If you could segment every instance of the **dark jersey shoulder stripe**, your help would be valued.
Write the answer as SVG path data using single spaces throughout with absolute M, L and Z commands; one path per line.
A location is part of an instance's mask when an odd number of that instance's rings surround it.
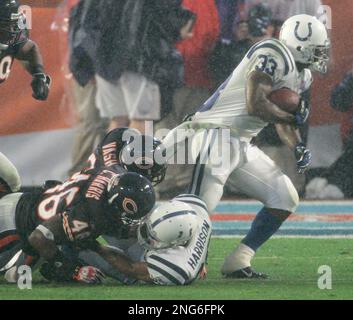
M 177 285 L 181 285 L 182 283 L 177 279 L 173 276 L 164 270 L 153 264 L 149 263 L 147 263 L 148 267 L 156 271 L 162 275 L 166 278 L 168 279 L 173 283 Z
M 249 51 L 247 54 L 247 58 L 250 59 L 255 52 L 260 49 L 267 48 L 271 49 L 279 53 L 282 58 L 284 62 L 285 68 L 285 74 L 286 76 L 289 72 L 294 70 L 294 64 L 291 57 L 287 51 L 283 44 L 276 40 L 264 40 L 259 43 L 254 45 Z
M 280 41 L 276 39 L 271 40 L 273 41 L 282 48 L 282 49 L 286 54 L 288 58 L 288 59 L 290 62 L 292 70 L 295 68 L 295 62 L 291 52 L 290 52 L 289 48 Z
M 163 264 L 174 271 L 178 274 L 186 281 L 190 280 L 186 272 L 178 266 L 160 257 L 155 255 L 150 255 L 149 258 L 159 262 L 159 263 Z
M 217 88 L 217 89 L 207 101 L 202 105 L 201 105 L 197 111 L 198 112 L 205 112 L 211 110 L 218 100 L 222 91 L 223 90 L 225 89 L 229 82 L 232 77 L 233 73 Z
M 7 231 L 0 233 L 0 254 L 1 254 L 10 250 L 14 247 L 19 245 L 21 244 L 20 237 L 17 233 L 16 230 L 7 230 Z M 21 248 L 17 249 L 20 250 Z

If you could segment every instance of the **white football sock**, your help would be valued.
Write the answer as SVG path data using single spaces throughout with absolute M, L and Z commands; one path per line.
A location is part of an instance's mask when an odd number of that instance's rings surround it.
M 255 255 L 255 251 L 246 245 L 242 243 L 241 243 L 233 250 L 234 251 L 225 258 L 224 263 L 221 269 L 222 274 L 228 274 L 246 267 L 250 267 L 251 265 L 251 261 L 254 255 Z

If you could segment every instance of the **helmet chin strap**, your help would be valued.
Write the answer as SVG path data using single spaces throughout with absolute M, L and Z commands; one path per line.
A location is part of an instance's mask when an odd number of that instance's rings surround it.
M 310 64 L 304 64 L 300 62 L 296 62 L 296 65 L 299 72 L 300 72 L 307 68 L 310 68 Z

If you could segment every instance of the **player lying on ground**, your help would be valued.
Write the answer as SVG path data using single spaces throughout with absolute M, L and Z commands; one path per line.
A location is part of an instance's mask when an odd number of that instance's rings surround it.
M 181 195 L 166 203 L 157 205 L 155 209 L 142 220 L 138 227 L 135 239 L 131 239 L 127 246 L 120 241 L 105 237 L 113 246 L 98 245 L 94 250 L 87 250 L 76 253 L 81 260 L 101 270 L 106 274 L 121 281 L 126 284 L 151 283 L 162 285 L 186 285 L 191 283 L 199 277 L 204 278 L 206 274 L 206 266 L 207 254 L 212 228 L 206 205 L 198 196 L 185 194 Z
M 167 167 L 165 159 L 165 148 L 158 139 L 150 136 L 142 135 L 136 130 L 128 128 L 119 128 L 110 131 L 104 138 L 89 158 L 84 166 L 82 173 L 91 173 L 103 167 L 107 167 L 119 165 L 130 172 L 135 172 L 144 176 L 150 180 L 155 185 L 163 181 Z
M 48 96 L 51 79 L 45 72 L 43 65 L 43 61 L 37 44 L 28 38 L 28 29 L 25 29 L 26 23 L 24 14 L 19 12 L 19 2 L 16 0 L 2 0 L 0 3 L 0 83 L 6 81 L 10 74 L 14 59 L 20 60 L 26 69 L 32 76 L 32 80 L 31 84 L 33 92 L 33 97 L 38 100 L 46 100 Z
M 32 259 L 40 257 L 48 262 L 42 271 L 48 278 L 53 271 L 58 280 L 73 280 L 87 282 L 95 282 L 100 280 L 100 271 L 96 269 L 82 265 L 79 261 L 68 258 L 58 249 L 58 245 L 65 245 L 76 246 L 80 248 L 88 248 L 95 245 L 95 239 L 102 234 L 106 234 L 119 238 L 127 237 L 128 228 L 125 223 L 125 219 L 139 219 L 151 211 L 155 203 L 155 196 L 153 188 L 149 180 L 136 173 L 129 173 L 119 166 L 103 168 L 92 174 L 85 174 L 77 173 L 65 182 L 49 189 L 45 188 L 41 191 L 22 193 L 17 192 L 20 184 L 18 174 L 11 163 L 5 156 L 1 155 L 0 172 L 1 179 L 0 192 L 0 272 L 15 274 L 16 268 L 23 264 L 30 264 Z
M 95 150 L 84 165 L 81 174 L 92 174 L 97 172 L 103 167 L 109 168 L 113 166 L 119 165 L 130 172 L 135 172 L 145 176 L 154 184 L 160 183 L 164 178 L 166 170 L 165 154 L 164 148 L 160 141 L 152 137 L 139 134 L 136 130 L 125 128 L 119 128 L 109 132 Z M 95 255 L 93 256 L 100 261 L 99 267 L 104 267 L 109 271 L 108 273 L 122 280 L 121 274 L 114 271 L 101 259 Z M 45 265 L 46 271 L 44 272 L 47 279 L 59 280 L 55 275 L 55 270 L 47 272 L 50 268 Z M 66 247 L 66 251 L 72 251 L 72 250 Z M 109 236 L 105 235 L 106 239 Z
M 283 25 L 279 40 L 270 39 L 259 42 L 252 47 L 239 65 L 225 82 L 199 110 L 195 115 L 191 116 L 182 124 L 167 135 L 163 142 L 167 149 L 174 148 L 174 144 L 184 142 L 186 137 L 193 138 L 191 152 L 199 150 L 189 192 L 200 196 L 206 203 L 212 213 L 223 195 L 223 188 L 231 172 L 237 180 L 239 191 L 263 203 L 264 207 L 257 215 L 248 233 L 241 243 L 225 260 L 221 271 L 225 276 L 239 278 L 247 278 L 266 277 L 251 268 L 251 261 L 257 249 L 271 237 L 298 206 L 299 198 L 296 190 L 289 178 L 283 174 L 274 162 L 258 148 L 250 143 L 268 123 L 274 123 L 281 139 L 296 155 L 298 172 L 305 172 L 311 161 L 311 154 L 302 141 L 297 128 L 307 120 L 309 113 L 309 108 L 303 100 L 295 113 L 290 113 L 270 101 L 269 96 L 276 89 L 287 88 L 301 95 L 309 89 L 313 80 L 311 70 L 326 73 L 329 59 L 328 53 L 330 42 L 324 25 L 317 18 L 306 15 L 299 15 L 290 18 Z M 190 129 L 198 130 L 195 135 Z M 184 132 L 181 136 L 180 129 Z

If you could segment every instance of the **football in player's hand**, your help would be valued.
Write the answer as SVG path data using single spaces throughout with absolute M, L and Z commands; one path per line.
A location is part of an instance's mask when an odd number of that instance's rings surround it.
M 271 102 L 277 105 L 281 109 L 290 113 L 294 113 L 298 110 L 300 106 L 300 102 L 301 98 L 299 94 L 287 88 L 281 88 L 270 93 L 269 97 L 268 97 Z

